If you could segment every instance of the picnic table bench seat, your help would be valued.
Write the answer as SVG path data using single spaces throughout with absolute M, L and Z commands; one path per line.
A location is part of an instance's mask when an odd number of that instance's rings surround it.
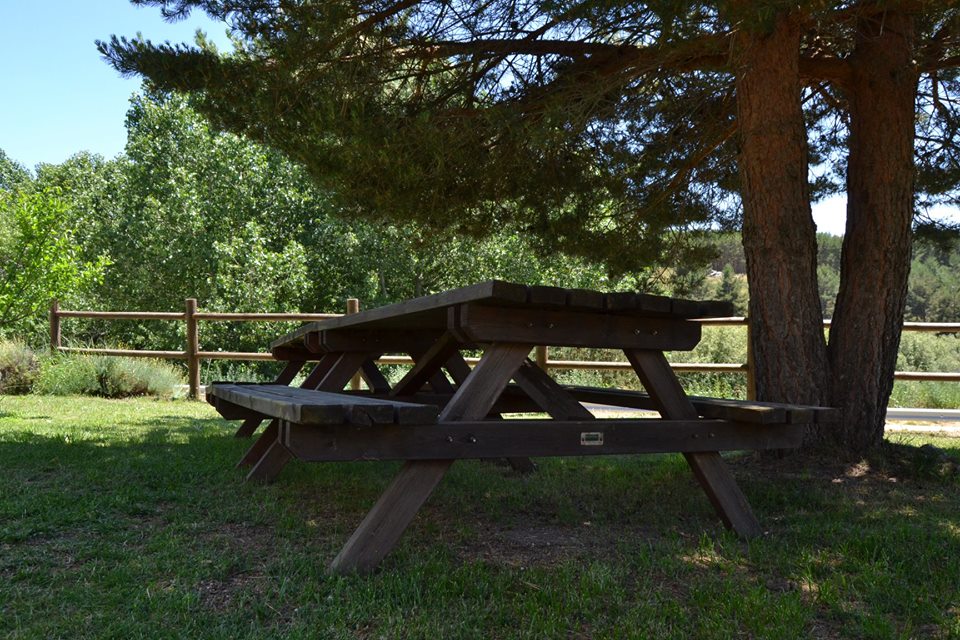
M 306 389 L 274 384 L 250 384 L 217 382 L 208 386 L 206 392 L 207 400 L 227 419 L 249 418 L 251 413 L 304 425 L 361 424 L 434 424 L 440 411 L 436 405 L 419 404 Z
M 840 416 L 838 409 L 827 407 L 695 396 L 688 396 L 700 417 L 756 424 L 789 424 L 796 425 L 837 423 Z M 563 389 L 579 402 L 618 408 L 656 411 L 656 402 L 645 392 L 573 385 L 562 385 Z M 509 384 L 492 409 L 490 414 L 515 413 L 539 413 L 543 410 L 517 384 Z M 451 399 L 452 395 L 429 392 L 421 392 L 396 398 L 404 401 L 438 406 L 442 408 Z M 359 397 L 390 398 L 388 393 L 345 392 Z
M 793 404 L 694 396 L 687 396 L 691 403 L 701 417 L 760 424 L 824 424 L 835 423 L 840 420 L 840 413 L 836 408 Z M 656 403 L 648 394 L 634 391 L 570 385 L 564 387 L 579 401 L 624 408 L 650 410 L 656 410 Z

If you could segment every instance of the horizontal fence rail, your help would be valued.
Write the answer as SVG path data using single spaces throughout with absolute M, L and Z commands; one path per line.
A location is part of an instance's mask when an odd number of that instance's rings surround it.
M 345 314 L 321 313 L 237 313 L 203 312 L 197 310 L 197 301 L 193 298 L 185 300 L 185 312 L 124 312 L 61 310 L 56 299 L 51 303 L 50 314 L 51 351 L 95 355 L 141 357 L 187 361 L 189 396 L 197 399 L 200 389 L 200 362 L 206 360 L 272 361 L 277 359 L 269 352 L 201 351 L 199 345 L 199 322 L 307 322 L 339 317 Z M 186 343 L 183 351 L 64 347 L 62 343 L 61 318 L 76 318 L 118 320 L 154 320 L 181 321 L 186 323 Z M 671 367 L 678 372 L 695 373 L 743 374 L 747 376 L 748 397 L 754 398 L 748 318 L 741 317 L 703 319 L 699 321 L 703 326 L 747 326 L 748 363 L 709 363 L 683 362 L 671 363 Z M 543 368 L 574 370 L 613 371 L 633 371 L 630 363 L 623 361 L 594 361 L 549 359 L 548 348 L 536 347 L 536 361 Z M 960 382 L 960 372 L 924 372 L 896 371 L 894 379 L 908 381 L 937 381 Z M 960 323 L 938 323 L 904 322 L 903 331 L 945 333 L 960 333 Z M 387 365 L 412 365 L 414 360 L 405 356 L 383 356 L 376 362 Z M 347 300 L 346 314 L 359 312 L 359 300 L 352 298 Z M 360 388 L 359 374 L 351 383 L 354 388 Z M 830 320 L 825 320 L 823 328 L 830 328 Z M 477 358 L 466 358 L 473 365 Z

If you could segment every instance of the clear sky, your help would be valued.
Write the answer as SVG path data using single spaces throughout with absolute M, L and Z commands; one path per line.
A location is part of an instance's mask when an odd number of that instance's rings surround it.
M 201 28 L 222 48 L 229 49 L 225 25 L 214 22 L 201 12 L 194 12 L 186 21 L 170 24 L 163 20 L 158 9 L 151 7 L 136 8 L 126 0 L 0 0 L 2 15 L 0 22 L 0 148 L 11 158 L 32 169 L 39 163 L 60 163 L 75 153 L 86 150 L 111 158 L 122 151 L 126 137 L 124 122 L 129 96 L 141 86 L 137 78 L 123 78 L 100 57 L 93 42 L 98 39 L 107 40 L 112 34 L 133 36 L 140 32 L 153 41 L 192 42 L 196 29 Z M 843 233 L 845 199 L 838 196 L 813 207 L 818 230 L 838 235 Z
M 211 21 L 204 13 L 194 11 L 188 20 L 172 24 L 165 22 L 156 7 L 135 7 L 127 0 L 0 0 L 0 111 L 0 146 L 11 158 L 32 169 L 39 163 L 59 163 L 79 151 L 86 150 L 111 158 L 122 151 L 126 138 L 124 124 L 129 96 L 141 86 L 137 78 L 123 78 L 101 58 L 95 47 L 95 39 L 107 40 L 112 34 L 133 36 L 140 32 L 153 41 L 192 42 L 197 28 L 203 28 L 220 47 L 229 48 L 225 25 Z

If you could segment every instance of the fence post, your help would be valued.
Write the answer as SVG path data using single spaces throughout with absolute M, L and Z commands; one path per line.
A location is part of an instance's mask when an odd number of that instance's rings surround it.
M 51 353 L 57 353 L 61 346 L 61 319 L 59 313 L 59 303 L 57 299 L 52 299 L 50 309 L 50 347 Z
M 200 379 L 199 345 L 198 324 L 195 315 L 197 311 L 197 300 L 189 297 L 185 302 L 186 340 L 186 354 L 188 370 L 189 398 L 194 400 L 199 399 Z
M 754 352 L 750 322 L 750 319 L 746 317 L 747 337 L 747 400 L 756 400 L 757 396 L 755 372 L 755 365 Z
M 536 346 L 535 351 L 536 365 L 544 371 L 548 370 L 547 366 L 548 356 L 548 346 L 539 345 L 541 346 Z
M 354 314 L 359 312 L 359 300 L 355 298 L 348 298 L 346 304 L 346 315 Z M 350 385 L 351 389 L 355 391 L 361 389 L 361 377 L 359 371 L 351 378 Z

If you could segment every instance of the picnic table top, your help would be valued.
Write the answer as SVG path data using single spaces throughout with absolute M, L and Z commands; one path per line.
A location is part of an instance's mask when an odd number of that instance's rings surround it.
M 308 334 L 339 329 L 444 329 L 448 323 L 448 308 L 463 304 L 478 304 L 490 307 L 582 311 L 637 317 L 680 319 L 727 317 L 733 314 L 732 304 L 724 301 L 699 301 L 633 292 L 603 292 L 586 289 L 573 289 L 544 286 L 531 286 L 498 280 L 491 280 L 468 286 L 363 311 L 358 313 L 306 324 L 272 342 L 271 349 L 299 346 Z

